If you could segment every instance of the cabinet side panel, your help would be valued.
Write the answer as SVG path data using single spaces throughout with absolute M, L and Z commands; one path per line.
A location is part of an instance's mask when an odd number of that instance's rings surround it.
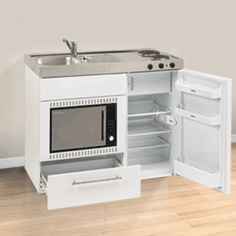
M 172 144 L 171 147 L 171 160 L 173 168 L 174 168 L 174 160 L 178 158 L 181 154 L 181 140 L 182 126 L 181 117 L 176 115 L 175 113 L 175 109 L 181 101 L 179 94 L 177 93 L 175 84 L 178 79 L 178 72 L 176 71 L 177 72 L 172 72 L 171 83 L 171 91 L 170 95 L 169 108 L 171 111 L 171 113 L 175 120 L 177 125 L 172 129 L 170 143 Z
M 40 115 L 40 107 L 39 90 L 40 92 L 39 82 L 40 80 L 35 73 L 30 70 L 26 65 L 25 67 L 25 168 L 33 183 L 38 192 L 40 189 L 40 165 L 39 158 L 40 154 L 39 143 L 40 138 L 39 135 L 40 119 L 39 121 Z
M 223 158 L 222 163 L 223 169 L 223 173 L 222 184 L 223 188 L 222 191 L 226 194 L 230 194 L 231 192 L 231 124 L 232 103 L 232 81 L 228 78 L 226 82 L 225 80 L 225 85 L 223 91 L 223 96 L 224 100 L 222 105 L 223 107 L 223 111 L 227 111 L 226 112 L 222 114 L 222 133 L 223 131 L 222 137 L 222 141 L 224 145 L 222 146 Z

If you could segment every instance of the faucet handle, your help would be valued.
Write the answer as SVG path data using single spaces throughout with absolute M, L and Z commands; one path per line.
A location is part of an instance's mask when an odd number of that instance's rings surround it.
M 76 43 L 73 41 L 69 41 L 65 39 L 63 39 L 63 42 L 65 42 L 70 50 L 71 51 L 71 55 L 76 58 L 78 53 L 77 50 L 77 43 Z
M 71 41 L 71 47 L 75 50 L 77 51 L 77 43 L 73 41 Z
M 68 47 L 71 51 L 72 47 L 72 46 L 68 40 L 64 38 L 62 41 L 67 44 Z

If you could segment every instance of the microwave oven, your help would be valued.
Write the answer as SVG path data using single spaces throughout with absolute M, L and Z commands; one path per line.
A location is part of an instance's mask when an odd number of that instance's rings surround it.
M 118 96 L 116 97 L 104 97 L 55 101 L 43 102 L 41 104 L 41 121 L 40 127 L 42 140 L 40 140 L 41 148 L 41 152 L 40 159 L 45 161 L 59 159 L 65 159 L 110 154 L 122 152 L 125 150 L 126 119 L 125 119 L 127 110 L 126 105 L 126 96 Z

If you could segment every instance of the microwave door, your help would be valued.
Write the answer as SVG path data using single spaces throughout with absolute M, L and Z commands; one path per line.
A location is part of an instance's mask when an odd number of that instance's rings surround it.
M 82 149 L 103 147 L 106 146 L 106 106 L 97 106 L 77 107 L 63 108 L 59 108 L 51 109 L 50 114 L 50 152 L 62 152 Z

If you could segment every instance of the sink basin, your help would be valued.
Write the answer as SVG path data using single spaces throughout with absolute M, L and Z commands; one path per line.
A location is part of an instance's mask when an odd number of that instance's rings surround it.
M 49 66 L 60 66 L 71 65 L 83 63 L 93 63 L 97 61 L 92 58 L 87 56 L 81 56 L 81 55 L 77 57 L 79 58 L 75 58 L 70 56 L 50 56 L 42 57 L 37 59 L 37 63 L 40 65 Z

